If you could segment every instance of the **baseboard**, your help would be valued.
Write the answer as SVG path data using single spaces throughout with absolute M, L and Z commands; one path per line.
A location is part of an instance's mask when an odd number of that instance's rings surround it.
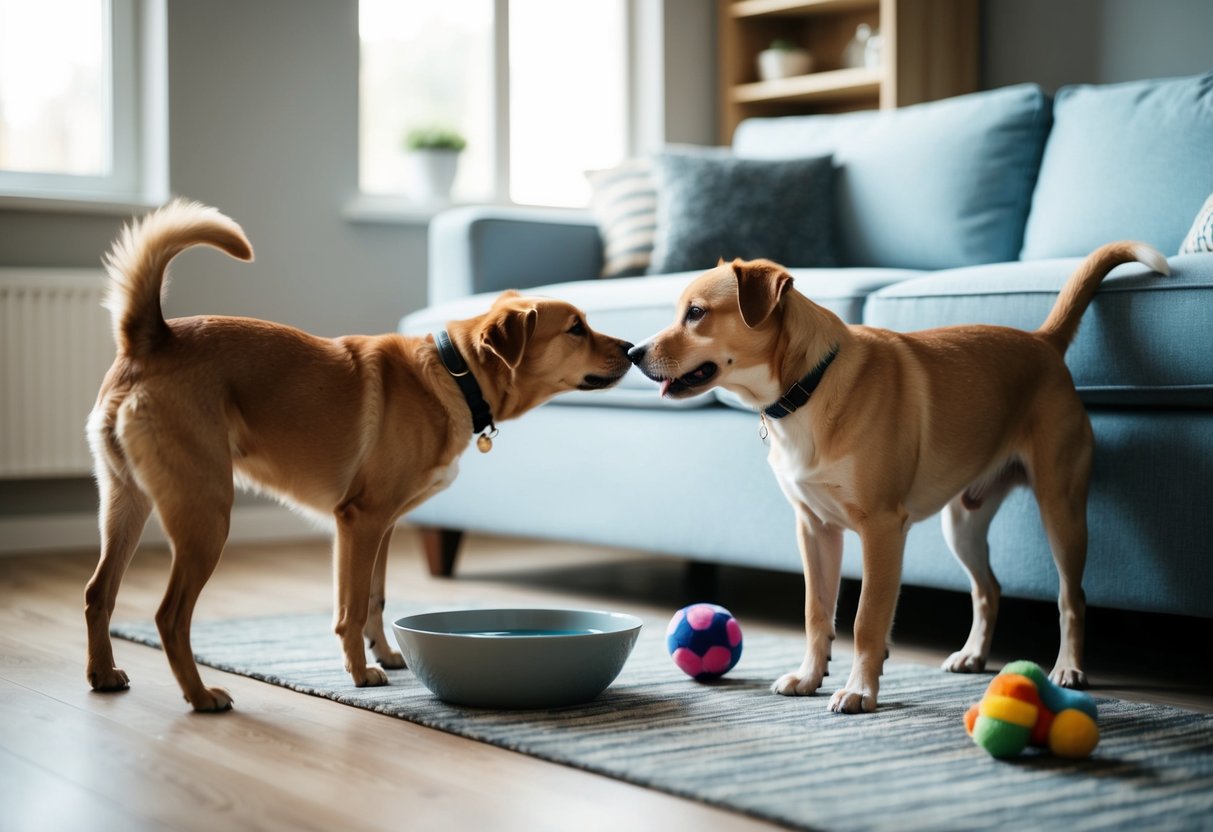
M 39 551 L 99 548 L 99 537 L 96 514 L 88 513 L 29 515 L 0 517 L 0 554 L 26 553 Z M 232 511 L 228 543 L 244 543 L 328 537 L 331 533 L 282 507 L 270 505 L 237 507 Z M 165 544 L 167 540 L 157 518 L 153 516 L 147 524 L 142 539 L 144 543 Z

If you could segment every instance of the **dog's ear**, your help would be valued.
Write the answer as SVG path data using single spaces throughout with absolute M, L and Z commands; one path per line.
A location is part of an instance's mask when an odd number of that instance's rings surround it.
M 492 314 L 482 331 L 481 344 L 485 350 L 501 359 L 512 371 L 518 367 L 527 344 L 536 327 L 537 319 L 537 310 L 533 307 L 521 309 L 504 309 Z
M 754 328 L 760 325 L 770 316 L 793 283 L 791 275 L 779 265 L 767 260 L 745 261 L 736 258 L 731 265 L 737 280 L 739 306 L 743 320 L 748 327 Z
M 514 289 L 507 289 L 500 293 L 493 303 L 494 306 L 504 301 L 516 298 L 522 297 L 521 293 Z

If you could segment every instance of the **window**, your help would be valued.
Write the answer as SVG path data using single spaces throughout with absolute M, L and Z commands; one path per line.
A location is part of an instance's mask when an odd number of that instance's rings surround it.
M 403 139 L 412 128 L 436 126 L 456 129 L 467 139 L 451 196 L 457 201 L 496 201 L 565 206 L 585 205 L 590 194 L 584 171 L 618 164 L 627 152 L 627 0 L 446 0 L 360 0 L 360 188 L 367 193 L 408 193 L 410 188 Z
M 137 77 L 140 60 L 138 33 L 141 24 L 148 36 L 158 18 L 152 17 L 155 0 L 0 0 L 0 194 L 10 196 L 138 202 L 147 188 L 141 147 L 146 144 L 139 115 L 145 110 Z M 140 9 L 147 14 L 139 21 L 135 20 Z

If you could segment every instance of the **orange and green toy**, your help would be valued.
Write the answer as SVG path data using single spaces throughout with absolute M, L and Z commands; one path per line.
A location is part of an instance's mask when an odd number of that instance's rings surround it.
M 1051 682 L 1039 666 L 1029 660 L 1009 663 L 991 682 L 982 700 L 969 708 L 965 716 L 966 730 L 976 743 L 996 759 L 1016 756 L 1029 745 L 1046 748 L 1056 755 L 1071 758 L 1081 758 L 1090 755 L 1099 741 L 1096 706 L 1093 698 L 1086 693 L 1060 687 Z

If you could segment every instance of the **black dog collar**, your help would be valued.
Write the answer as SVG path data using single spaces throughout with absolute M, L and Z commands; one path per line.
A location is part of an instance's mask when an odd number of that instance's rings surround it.
M 465 399 L 471 413 L 473 422 L 473 433 L 478 434 L 490 428 L 495 432 L 492 415 L 490 407 L 483 397 L 481 389 L 462 356 L 452 342 L 447 331 L 443 329 L 432 332 L 432 336 L 443 364 L 457 384 Z
M 790 414 L 806 404 L 820 383 L 826 371 L 839 352 L 836 344 L 827 355 L 807 374 L 787 390 L 780 399 L 762 411 L 764 416 L 774 419 L 778 419 Z

